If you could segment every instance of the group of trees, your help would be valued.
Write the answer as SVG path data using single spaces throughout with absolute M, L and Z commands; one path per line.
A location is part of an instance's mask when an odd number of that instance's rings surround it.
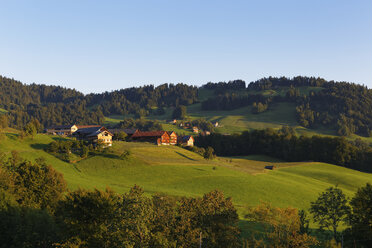
M 264 103 L 258 102 L 259 103 L 254 102 L 252 105 L 252 113 L 256 114 L 264 112 L 268 109 L 269 106 L 268 103 Z
M 260 103 L 266 105 L 271 101 L 271 98 L 268 98 L 260 94 L 252 94 L 230 93 L 226 93 L 226 92 L 223 94 L 208 98 L 207 100 L 203 101 L 201 106 L 202 110 L 231 110 L 243 107 L 249 106 L 255 103 Z
M 122 121 L 114 126 L 115 128 L 124 129 L 138 129 L 142 131 L 149 131 L 162 130 L 162 126 L 159 122 L 151 120 L 137 119 L 127 118 Z
M 47 146 L 46 151 L 63 160 L 67 162 L 71 162 L 79 158 L 87 158 L 89 154 L 90 151 L 91 153 L 94 149 L 93 145 L 83 141 L 84 140 L 78 141 L 80 140 L 57 140 L 52 142 Z M 71 156 L 74 155 L 73 157 Z
M 310 212 L 313 216 L 314 220 L 319 226 L 321 230 L 326 229 L 331 230 L 334 240 L 343 242 L 344 247 L 369 247 L 372 241 L 372 228 L 371 224 L 372 218 L 372 212 L 371 208 L 372 200 L 372 185 L 368 183 L 363 187 L 359 188 L 352 199 L 350 200 L 346 197 L 342 190 L 336 187 L 330 187 L 320 194 L 316 201 L 311 202 Z M 344 223 L 347 227 L 342 236 L 341 236 L 337 230 L 341 223 Z
M 173 119 L 180 119 L 182 120 L 186 118 L 187 112 L 186 106 L 182 105 L 177 106 L 173 111 L 172 116 Z
M 294 248 L 303 248 L 314 247 L 319 244 L 318 240 L 313 236 L 311 236 L 306 222 L 309 220 L 303 218 L 305 212 L 290 207 L 284 208 L 275 207 L 268 203 L 264 202 L 257 206 L 249 208 L 245 217 L 248 221 L 256 223 L 257 228 L 264 231 L 259 235 L 251 235 L 253 236 L 244 242 L 244 248 L 252 247 L 256 248 L 267 247 L 285 248 L 289 247 Z
M 241 80 L 232 80 L 234 81 L 224 82 L 215 83 L 209 82 L 201 87 L 205 89 L 214 90 L 215 92 L 215 94 L 225 93 L 227 91 L 238 91 L 243 90 L 246 88 L 246 84 L 245 81 Z
M 342 137 L 326 137 L 316 136 L 308 137 L 304 136 L 298 137 L 290 127 L 285 127 L 278 131 L 271 129 L 246 131 L 241 134 L 225 135 L 214 133 L 208 136 L 197 136 L 195 144 L 199 147 L 213 147 L 217 155 L 224 156 L 238 156 L 254 154 L 262 154 L 280 158 L 287 161 L 314 161 L 325 162 L 343 166 L 350 168 L 368 172 L 372 172 L 372 148 L 360 140 L 350 142 Z
M 104 114 L 108 115 L 119 114 L 117 115 L 129 114 L 146 115 L 152 112 L 154 107 L 162 108 L 165 107 L 175 107 L 179 105 L 189 105 L 197 101 L 198 93 L 198 88 L 194 86 L 190 86 L 185 84 L 163 84 L 156 87 L 151 85 L 135 88 L 135 87 L 97 94 L 90 94 L 86 96 L 89 106 L 100 105 Z
M 142 87 L 125 89 L 97 94 L 93 94 L 85 95 L 73 89 L 68 89 L 57 86 L 50 86 L 33 84 L 27 85 L 15 80 L 0 76 L 0 108 L 5 109 L 9 125 L 20 129 L 33 119 L 39 120 L 42 125 L 46 127 L 68 123 L 85 124 L 89 123 L 100 124 L 104 123 L 104 116 L 117 114 L 121 115 L 126 114 L 133 114 L 138 117 L 145 116 L 153 112 L 154 106 L 160 109 L 164 107 L 175 107 L 179 105 L 188 105 L 197 101 L 198 92 L 197 87 L 180 84 L 165 84 L 155 87 L 152 85 Z
M 145 196 L 142 188 L 135 186 L 126 194 L 118 194 L 109 189 L 102 191 L 97 189 L 92 191 L 79 189 L 71 192 L 66 192 L 66 184 L 62 175 L 46 164 L 43 159 L 39 159 L 34 163 L 23 159 L 14 151 L 9 159 L 1 155 L 0 169 L 0 247 L 129 247 L 197 247 L 201 241 L 204 247 L 238 247 L 239 241 L 238 215 L 230 197 L 226 199 L 221 191 L 213 191 L 201 197 L 192 198 L 184 197 L 173 197 L 161 194 L 156 194 L 151 197 Z
M 372 225 L 371 227 L 372 213 L 371 207 L 372 201 L 372 185 L 368 183 L 363 187 L 359 188 L 351 200 L 346 197 L 342 190 L 337 187 L 331 187 L 320 193 L 318 198 L 312 202 L 309 210 L 314 223 L 318 225 L 318 230 L 309 228 L 310 217 L 305 210 L 298 210 L 290 207 L 284 208 L 275 207 L 268 203 L 262 203 L 258 206 L 249 208 L 245 217 L 249 221 L 256 223 L 258 230 L 265 230 L 258 235 L 254 231 L 251 237 L 244 242 L 245 247 L 270 247 L 285 248 L 290 247 L 294 248 L 317 247 L 358 247 L 365 248 L 370 247 L 372 240 Z M 339 228 L 342 223 L 347 227 L 344 231 L 340 232 Z

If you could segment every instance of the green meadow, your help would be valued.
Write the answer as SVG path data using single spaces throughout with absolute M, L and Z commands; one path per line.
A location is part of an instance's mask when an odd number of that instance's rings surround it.
M 16 134 L 8 132 L 1 134 L 0 150 L 8 155 L 13 150 L 19 151 L 22 157 L 33 160 L 39 157 L 44 157 L 48 163 L 64 175 L 70 189 L 84 188 L 91 189 L 95 188 L 102 189 L 109 187 L 120 193 L 126 192 L 135 184 L 142 186 L 148 195 L 160 192 L 180 196 L 200 196 L 207 192 L 216 189 L 222 190 L 227 197 L 231 196 L 242 217 L 247 206 L 253 206 L 258 204 L 262 201 L 270 202 L 275 206 L 285 207 L 290 206 L 302 209 L 308 209 L 311 201 L 315 200 L 319 193 L 331 186 L 337 185 L 350 197 L 356 192 L 357 188 L 368 182 L 372 182 L 372 175 L 329 164 L 312 162 L 304 162 L 290 163 L 264 156 L 253 156 L 228 158 L 222 157 L 209 161 L 197 154 L 179 147 L 169 146 L 157 146 L 146 143 L 114 142 L 113 149 L 117 154 L 126 149 L 130 149 L 131 155 L 129 159 L 123 160 L 109 154 L 90 157 L 77 163 L 72 164 L 64 162 L 42 150 L 51 142 L 60 137 L 39 134 L 32 139 L 19 140 Z M 263 169 L 267 165 L 275 165 L 276 169 L 272 171 Z

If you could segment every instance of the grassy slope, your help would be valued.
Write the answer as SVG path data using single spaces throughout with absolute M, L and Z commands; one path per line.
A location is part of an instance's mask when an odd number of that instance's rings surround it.
M 150 144 L 118 142 L 114 144 L 114 148 L 119 151 L 127 148 L 131 149 L 133 156 L 127 161 L 101 156 L 92 157 L 75 164 L 65 163 L 46 153 L 42 149 L 47 144 L 52 141 L 54 137 L 43 135 L 37 135 L 34 140 L 26 140 L 21 142 L 12 135 L 7 133 L 7 138 L 2 139 L 0 145 L 0 151 L 7 152 L 14 150 L 20 151 L 22 156 L 31 159 L 42 156 L 59 171 L 63 173 L 70 189 L 74 189 L 78 187 L 87 188 L 98 188 L 103 189 L 108 186 L 121 193 L 125 192 L 135 184 L 141 185 L 149 195 L 155 192 L 163 192 L 174 195 L 191 196 L 200 196 L 204 193 L 216 189 L 223 190 L 226 196 L 231 196 L 241 213 L 245 205 L 257 205 L 261 200 L 271 202 L 276 206 L 289 206 L 308 209 L 310 201 L 316 198 L 318 193 L 331 186 L 337 185 L 344 190 L 347 195 L 351 196 L 357 188 L 368 182 L 372 182 L 372 175 L 355 171 L 324 163 L 285 163 L 263 157 L 221 158 L 213 161 L 206 161 L 201 156 L 178 147 L 158 147 Z M 268 164 L 274 164 L 282 168 L 272 171 L 266 171 L 262 168 Z M 263 160 L 270 160 L 270 162 L 255 161 L 250 159 Z

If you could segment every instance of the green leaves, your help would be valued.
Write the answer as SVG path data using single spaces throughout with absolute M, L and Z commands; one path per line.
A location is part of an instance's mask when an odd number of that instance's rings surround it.
M 348 205 L 348 201 L 345 196 L 341 189 L 337 188 L 329 187 L 325 192 L 321 193 L 317 200 L 315 202 L 311 202 L 311 206 L 310 211 L 313 215 L 314 221 L 318 223 L 321 228 L 327 228 L 333 230 L 334 238 L 337 239 L 337 229 L 340 223 L 346 220 L 346 218 L 350 212 L 350 208 Z

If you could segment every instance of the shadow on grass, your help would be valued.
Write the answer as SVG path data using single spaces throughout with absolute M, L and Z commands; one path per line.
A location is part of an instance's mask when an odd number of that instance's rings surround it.
M 117 159 L 122 160 L 120 156 L 116 154 L 108 153 L 102 153 L 94 152 L 92 153 L 93 152 L 89 153 L 93 156 L 99 156 L 112 159 Z
M 62 141 L 71 140 L 67 138 L 62 136 L 55 136 L 51 138 L 55 141 Z
M 177 154 L 187 159 L 192 161 L 196 161 L 196 160 L 189 157 L 179 152 L 174 152 Z
M 35 149 L 41 150 L 45 150 L 45 147 L 46 149 L 48 145 L 46 144 L 37 143 L 35 144 L 31 144 L 30 146 Z

